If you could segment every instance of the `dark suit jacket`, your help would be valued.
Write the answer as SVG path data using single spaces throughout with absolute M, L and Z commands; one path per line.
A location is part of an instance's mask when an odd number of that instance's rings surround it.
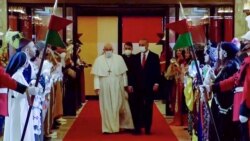
M 148 94 L 154 93 L 153 92 L 153 87 L 155 83 L 158 83 L 159 85 L 160 79 L 160 65 L 159 56 L 151 51 L 150 50 L 146 59 L 146 63 L 144 67 L 142 67 L 141 62 L 141 53 L 139 53 L 135 55 L 134 66 L 134 73 L 133 86 L 137 92 L 145 92 Z
M 129 56 L 129 57 L 123 54 L 122 56 L 128 69 L 127 73 L 128 81 L 128 86 L 132 86 L 133 76 L 134 66 L 133 63 L 134 65 L 135 55 L 131 54 L 131 56 Z

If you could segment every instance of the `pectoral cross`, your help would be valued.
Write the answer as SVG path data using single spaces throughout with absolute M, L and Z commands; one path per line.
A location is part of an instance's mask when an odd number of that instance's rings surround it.
M 108 70 L 109 76 L 112 71 L 110 70 Z

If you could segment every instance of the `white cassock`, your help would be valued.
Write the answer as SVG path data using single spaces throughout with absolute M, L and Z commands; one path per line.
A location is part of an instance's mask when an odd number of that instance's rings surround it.
M 124 87 L 127 86 L 127 77 L 126 73 L 127 69 L 126 65 L 122 57 L 118 55 L 114 54 L 113 54 L 111 58 L 106 58 L 105 55 L 102 55 L 97 58 L 94 63 L 91 73 L 94 74 L 94 89 L 100 89 L 99 97 L 99 101 L 102 120 L 102 132 L 112 133 L 119 132 L 119 129 L 125 127 L 129 129 L 133 128 L 133 124 L 130 110 L 128 105 L 128 101 L 126 100 L 125 99 L 125 94 Z M 128 108 L 125 115 L 121 116 L 119 115 L 124 112 L 124 104 L 126 105 L 125 103 L 127 103 L 127 109 Z M 127 120 L 124 123 L 123 120 Z M 126 125 L 120 125 L 122 124 L 128 124 Z
M 4 140 L 2 141 L 20 141 L 21 139 L 22 134 L 29 107 L 28 100 L 27 102 L 27 97 L 26 93 L 22 94 L 19 93 L 9 89 L 8 96 L 8 104 L 9 116 L 7 117 L 5 117 L 5 121 Z M 33 121 L 32 116 L 33 118 L 33 114 L 31 110 L 31 114 L 27 128 L 25 136 L 24 141 L 35 141 L 34 132 Z M 22 73 L 24 69 L 22 66 L 17 72 L 13 74 L 12 78 L 24 85 L 28 86 L 28 84 L 25 79 Z
M 120 128 L 125 129 L 134 129 L 133 121 L 130 108 L 128 101 L 128 94 L 126 91 L 123 95 L 122 101 L 122 105 L 120 111 Z

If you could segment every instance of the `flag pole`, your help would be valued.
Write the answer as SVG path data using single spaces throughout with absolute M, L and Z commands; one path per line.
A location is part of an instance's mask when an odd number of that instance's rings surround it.
M 197 62 L 197 58 L 195 53 L 195 49 L 193 45 L 191 45 L 190 49 L 191 49 L 193 56 L 193 57 L 197 71 L 198 75 L 197 78 L 198 76 L 198 84 L 201 85 L 203 84 L 202 76 Z M 217 141 L 221 141 L 220 140 L 217 128 L 215 124 L 214 118 L 211 110 L 209 106 L 208 101 L 206 96 L 204 96 L 206 105 L 209 112 L 210 118 L 212 122 L 213 127 L 214 127 L 217 139 Z
M 33 103 L 35 96 L 32 95 L 31 98 L 31 105 L 30 103 L 29 108 L 25 123 L 21 138 L 21 141 L 24 141 L 24 139 L 26 132 L 28 124 L 29 119 L 31 114 L 32 106 L 33 108 Z M 45 44 L 45 49 L 44 47 L 42 59 L 39 67 L 39 71 L 38 71 L 35 85 L 37 88 L 41 74 L 42 67 L 45 59 L 47 47 L 47 41 Z M 42 128 L 41 130 L 43 130 Z

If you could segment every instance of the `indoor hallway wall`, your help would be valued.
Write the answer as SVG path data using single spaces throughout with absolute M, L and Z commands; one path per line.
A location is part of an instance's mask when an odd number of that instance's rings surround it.
M 139 52 L 139 45 L 138 43 L 140 39 L 145 38 L 149 41 L 149 49 L 153 52 L 159 55 L 160 55 L 162 50 L 162 46 L 160 45 L 156 45 L 156 44 L 159 40 L 159 36 L 158 38 L 157 33 L 161 33 L 163 32 L 162 29 L 162 17 L 123 17 L 122 20 L 123 25 L 122 30 L 123 44 L 128 41 L 132 42 L 133 44 L 134 49 L 133 50 L 133 54 L 135 54 Z

